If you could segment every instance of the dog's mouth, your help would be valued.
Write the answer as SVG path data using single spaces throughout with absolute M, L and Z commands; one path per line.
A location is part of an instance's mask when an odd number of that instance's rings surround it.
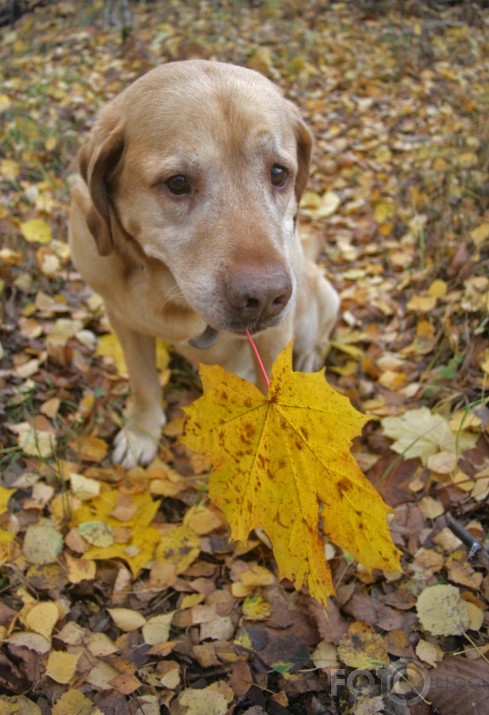
M 224 330 L 243 336 L 248 332 L 253 335 L 267 328 L 277 324 L 280 320 L 275 319 L 264 322 L 260 322 L 255 324 L 239 323 L 234 323 L 225 326 Z M 220 330 L 213 327 L 208 323 L 202 333 L 197 337 L 189 339 L 189 344 L 193 347 L 199 349 L 209 349 L 216 343 Z
M 198 336 L 189 340 L 189 344 L 198 349 L 207 349 L 213 346 L 216 341 L 219 334 L 219 331 L 208 324 L 202 333 Z

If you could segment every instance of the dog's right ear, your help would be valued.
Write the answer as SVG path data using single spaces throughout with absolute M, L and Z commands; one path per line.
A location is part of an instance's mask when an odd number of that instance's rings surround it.
M 81 148 L 78 155 L 78 162 L 81 175 L 88 187 L 92 204 L 86 217 L 88 227 L 95 240 L 99 254 L 103 256 L 109 255 L 113 248 L 113 242 L 110 211 L 110 199 L 111 183 L 120 165 L 124 148 L 123 133 L 119 126 L 107 131 L 102 123 L 94 128 L 90 142 Z
M 312 134 L 308 127 L 302 119 L 298 109 L 292 102 L 288 101 L 289 116 L 291 125 L 295 135 L 297 147 L 297 151 L 298 171 L 295 186 L 295 192 L 297 203 L 299 205 L 308 181 L 312 150 L 314 142 Z

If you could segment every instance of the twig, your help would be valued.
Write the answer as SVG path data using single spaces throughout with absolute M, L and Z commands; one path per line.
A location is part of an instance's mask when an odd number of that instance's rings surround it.
M 469 554 L 469 560 L 473 560 L 477 557 L 484 566 L 489 570 L 489 553 L 482 546 L 467 530 L 463 525 L 458 522 L 450 513 L 446 513 L 446 520 L 449 527 L 455 535 L 459 537 L 464 544 L 470 549 Z

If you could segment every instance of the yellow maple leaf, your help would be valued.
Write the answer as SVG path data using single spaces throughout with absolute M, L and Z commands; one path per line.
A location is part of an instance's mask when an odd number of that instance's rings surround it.
M 151 526 L 159 506 L 159 501 L 154 501 L 148 491 L 131 495 L 133 505 L 132 518 L 123 520 L 115 516 L 120 498 L 120 491 L 115 490 L 105 490 L 98 496 L 88 502 L 84 502 L 73 514 L 72 525 L 78 526 L 81 534 L 85 535 L 83 527 L 97 522 L 105 526 L 110 530 L 117 530 L 124 526 L 127 530 L 127 538 L 115 544 L 113 539 L 105 545 L 98 545 L 92 541 L 93 546 L 82 555 L 84 559 L 94 560 L 120 558 L 127 562 L 134 576 L 152 560 L 156 545 L 160 542 L 161 534 L 159 530 Z
M 138 527 L 132 527 L 130 539 L 127 543 L 118 543 L 105 547 L 100 547 L 94 546 L 84 553 L 82 558 L 90 560 L 107 560 L 117 558 L 123 560 L 128 564 L 133 575 L 137 576 L 142 568 L 146 566 L 152 561 L 156 545 L 159 543 L 161 536 L 159 530 L 153 527 L 140 528 Z
M 214 467 L 209 486 L 209 496 L 224 512 L 230 524 L 233 538 L 244 542 L 253 528 L 261 527 L 270 538 L 280 577 L 290 579 L 297 589 L 306 584 L 311 594 L 323 604 L 334 591 L 330 571 L 325 558 L 324 543 L 319 527 L 321 514 L 326 532 L 332 541 L 349 552 L 368 569 L 399 570 L 399 554 L 390 537 L 386 516 L 390 510 L 363 474 L 350 452 L 351 441 L 368 419 L 355 410 L 348 400 L 330 387 L 324 377 L 324 370 L 311 374 L 292 372 L 292 344 L 281 353 L 274 366 L 268 396 L 263 395 L 255 386 L 217 366 L 200 366 L 204 395 L 186 410 L 187 418 L 183 441 L 189 447 L 210 457 Z

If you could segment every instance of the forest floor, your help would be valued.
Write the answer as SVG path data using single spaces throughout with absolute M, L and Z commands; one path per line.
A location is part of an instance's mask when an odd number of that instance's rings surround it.
M 33 11 L 0 31 L 0 237 L 0 714 L 116 715 L 332 714 L 460 715 L 489 712 L 489 585 L 487 544 L 489 477 L 489 12 L 469 1 L 442 11 L 431 3 L 382 3 L 234 2 L 144 3 L 132 6 L 133 28 L 123 43 L 118 17 L 105 12 L 103 4 L 59 1 Z M 125 470 L 111 465 L 110 450 L 129 385 L 99 297 L 89 292 L 72 265 L 66 241 L 69 191 L 76 174 L 76 156 L 101 106 L 136 78 L 159 63 L 196 57 L 236 63 L 264 72 L 299 106 L 316 139 L 311 179 L 302 206 L 301 229 L 322 243 L 321 263 L 342 297 L 341 315 L 326 362 L 328 381 L 370 419 L 353 450 L 363 471 L 392 508 L 391 534 L 402 555 L 402 574 L 368 573 L 345 552 L 328 544 L 327 555 L 337 594 L 325 610 L 307 594 L 278 579 L 272 552 L 258 534 L 246 545 L 230 542 L 222 514 L 207 501 L 208 464 L 179 444 L 183 410 L 201 391 L 196 369 L 163 349 L 161 378 L 169 424 L 164 428 L 157 459 L 146 469 Z

